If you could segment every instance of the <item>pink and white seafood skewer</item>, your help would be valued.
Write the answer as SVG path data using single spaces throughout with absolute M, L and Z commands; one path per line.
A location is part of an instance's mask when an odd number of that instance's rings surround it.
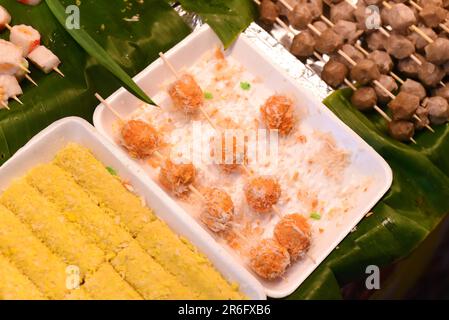
M 16 0 L 20 3 L 28 5 L 34 6 L 39 5 L 42 0 Z
M 25 57 L 40 45 L 41 38 L 40 34 L 37 30 L 30 26 L 21 24 L 23 25 L 16 25 L 10 28 L 10 42 L 21 48 L 22 48 L 22 53 L 24 57 Z
M 0 31 L 1 31 L 8 27 L 10 22 L 11 22 L 11 16 L 7 10 L 2 6 L 0 6 Z
M 60 60 L 54 53 L 44 46 L 40 45 L 35 49 L 28 55 L 28 59 L 38 68 L 47 74 L 53 71 L 57 72 L 60 76 L 65 77 L 65 75 L 60 71 L 58 67 L 61 62 Z
M 33 79 L 28 75 L 30 72 L 28 68 L 28 63 L 22 56 L 22 49 L 10 42 L 0 39 L 0 75 L 15 75 L 19 79 L 24 77 L 35 85 L 38 86 Z
M 15 100 L 21 104 L 23 104 L 18 98 L 17 96 L 23 94 L 23 92 L 17 80 L 14 76 L 10 75 L 0 75 L 0 94 L 1 92 L 0 102 L 3 107 L 8 108 L 7 103 L 7 101 L 11 98 Z

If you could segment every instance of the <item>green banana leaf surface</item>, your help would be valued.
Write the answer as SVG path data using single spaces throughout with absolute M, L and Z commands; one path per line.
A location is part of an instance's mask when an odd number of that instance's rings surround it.
M 362 114 L 349 103 L 350 90 L 341 90 L 334 93 L 323 101 L 339 118 L 347 124 L 387 160 L 393 171 L 394 179 L 391 189 L 375 207 L 372 215 L 362 220 L 354 232 L 350 233 L 318 268 L 289 299 L 341 299 L 340 287 L 351 281 L 367 277 L 366 270 L 368 265 L 386 266 L 410 254 L 436 227 L 449 211 L 449 182 L 448 139 L 449 127 L 446 125 L 435 127 L 437 133 L 423 132 L 417 136 L 417 145 L 407 145 L 393 140 L 386 135 L 386 125 L 384 120 L 375 114 Z
M 326 299 L 341 298 L 340 287 L 348 282 L 364 276 L 366 265 L 384 266 L 405 257 L 425 239 L 449 210 L 449 130 L 447 126 L 439 126 L 435 134 L 426 131 L 417 137 L 418 145 L 410 146 L 393 141 L 385 135 L 385 123 L 375 114 L 363 115 L 349 104 L 347 91 L 337 91 L 325 100 L 329 108 L 381 154 L 388 161 L 394 172 L 394 182 L 392 188 L 373 210 L 374 214 L 362 221 L 355 230 L 343 241 L 289 299 Z M 62 61 L 61 69 L 67 77 L 62 78 L 55 73 L 45 75 L 33 67 L 31 75 L 40 86 L 35 87 L 28 83 L 22 83 L 24 94 L 21 98 L 25 106 L 10 102 L 11 111 L 0 110 L 0 165 L 9 158 L 34 135 L 56 120 L 66 116 L 79 116 L 91 121 L 93 112 L 98 103 L 93 94 L 97 92 L 106 97 L 122 85 L 100 62 L 88 55 L 57 20 L 44 1 L 36 7 L 21 5 L 15 0 L 0 0 L 0 4 L 6 7 L 13 15 L 13 24 L 32 24 L 43 36 L 42 42 L 57 54 Z M 80 9 L 82 27 L 129 76 L 135 75 L 158 57 L 158 52 L 168 50 L 192 31 L 165 0 L 140 0 L 117 1 L 95 0 L 60 0 L 63 6 L 76 3 Z M 199 14 L 216 31 L 226 48 L 255 17 L 255 8 L 252 0 L 181 0 L 184 9 Z M 0 37 L 7 38 L 8 34 L 4 32 Z

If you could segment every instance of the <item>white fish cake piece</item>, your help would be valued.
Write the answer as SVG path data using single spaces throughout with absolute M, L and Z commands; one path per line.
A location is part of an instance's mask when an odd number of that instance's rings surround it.
M 10 42 L 21 48 L 22 48 L 22 53 L 25 58 L 30 52 L 31 52 L 39 46 L 40 46 L 41 37 L 38 31 L 32 27 L 23 24 L 21 25 L 16 25 L 11 28 L 10 35 Z
M 13 75 L 20 69 L 20 65 L 22 61 L 22 49 L 19 47 L 8 41 L 0 39 L 0 74 Z
M 61 62 L 59 58 L 55 54 L 45 47 L 41 45 L 32 51 L 28 56 L 29 60 L 37 67 L 45 73 L 49 73 L 55 68 L 59 66 Z
M 10 24 L 11 20 L 11 16 L 7 10 L 2 6 L 0 6 L 0 31 L 1 31 L 6 28 L 6 25 Z
M 14 96 L 18 96 L 22 94 L 23 94 L 23 92 L 20 86 L 20 85 L 15 77 L 10 75 L 0 75 L 0 86 L 3 90 L 3 97 L 7 99 Z

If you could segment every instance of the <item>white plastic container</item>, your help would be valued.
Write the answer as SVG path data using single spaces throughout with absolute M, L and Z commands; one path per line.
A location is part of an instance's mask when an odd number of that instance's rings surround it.
M 51 162 L 57 152 L 69 142 L 74 142 L 89 148 L 98 160 L 106 165 L 114 168 L 120 177 L 130 182 L 138 194 L 144 197 L 148 205 L 154 210 L 155 214 L 168 224 L 175 233 L 183 236 L 192 242 L 201 252 L 205 254 L 225 278 L 240 285 L 241 290 L 250 298 L 259 300 L 266 299 L 264 289 L 245 268 L 233 262 L 228 253 L 212 239 L 210 235 L 206 232 L 186 213 L 182 210 L 150 179 L 142 173 L 142 169 L 124 156 L 102 136 L 98 133 L 95 128 L 86 121 L 75 117 L 70 117 L 55 122 L 33 138 L 0 168 L 0 190 L 5 190 L 13 180 L 23 176 L 32 168 L 39 164 Z
M 302 106 L 308 109 L 306 118 L 301 120 L 305 122 L 310 126 L 329 133 L 333 136 L 338 146 L 345 148 L 352 154 L 350 170 L 372 176 L 373 180 L 368 189 L 354 206 L 353 210 L 347 213 L 340 225 L 333 227 L 319 238 L 315 239 L 311 254 L 316 261 L 309 259 L 299 264 L 293 264 L 289 269 L 284 278 L 277 281 L 266 281 L 254 275 L 263 285 L 268 296 L 277 298 L 284 297 L 294 292 L 299 286 L 327 256 L 344 238 L 382 197 L 390 187 L 392 182 L 392 173 L 390 168 L 383 158 L 378 155 L 375 151 L 316 98 L 312 96 L 302 88 L 286 73 L 261 54 L 253 43 L 245 35 L 241 35 L 233 46 L 224 55 L 231 56 L 242 64 L 248 72 L 264 80 L 265 85 L 276 92 L 288 92 L 295 95 L 295 101 L 302 101 Z M 190 35 L 165 54 L 177 70 L 190 67 L 208 51 L 222 44 L 213 31 L 206 25 Z M 160 58 L 134 78 L 141 88 L 151 96 L 156 96 L 160 89 L 160 83 L 174 78 Z M 122 88 L 106 100 L 125 118 L 130 115 L 141 105 L 140 101 Z M 115 116 L 103 106 L 99 104 L 94 115 L 94 126 L 114 144 L 113 124 L 117 120 Z M 232 263 L 244 263 L 234 256 Z M 122 154 L 129 157 L 122 148 Z M 169 199 L 174 204 L 175 200 Z

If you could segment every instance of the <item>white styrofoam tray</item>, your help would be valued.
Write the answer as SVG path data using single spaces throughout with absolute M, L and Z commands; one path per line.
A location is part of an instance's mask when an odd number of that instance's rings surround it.
M 314 241 L 313 253 L 316 263 L 309 259 L 299 264 L 294 264 L 290 267 L 284 279 L 277 281 L 266 281 L 254 275 L 264 287 L 268 296 L 277 298 L 284 297 L 292 293 L 313 271 L 344 238 L 382 197 L 390 187 L 392 182 L 392 172 L 386 161 L 355 133 L 341 121 L 316 98 L 300 86 L 286 73 L 261 54 L 251 40 L 242 34 L 232 47 L 225 52 L 225 56 L 230 56 L 240 62 L 247 71 L 264 80 L 265 85 L 275 92 L 287 92 L 294 97 L 294 101 L 302 101 L 302 106 L 307 108 L 307 117 L 301 120 L 310 126 L 329 133 L 335 138 L 337 145 L 349 151 L 352 155 L 352 162 L 349 170 L 356 170 L 372 177 L 373 181 L 353 209 L 347 213 L 340 226 L 336 226 L 331 229 Z M 190 67 L 208 51 L 222 45 L 213 31 L 206 25 L 190 35 L 165 54 L 177 70 Z M 136 76 L 134 79 L 145 92 L 152 96 L 156 96 L 160 90 L 160 83 L 175 79 L 161 59 L 158 59 Z M 106 100 L 125 118 L 129 116 L 141 105 L 140 101 L 125 90 L 121 88 Z M 99 105 L 94 114 L 94 124 L 100 133 L 106 136 L 111 142 L 115 143 L 113 125 L 117 120 L 113 114 L 102 105 Z M 233 256 L 233 263 L 244 263 Z M 120 147 L 122 153 L 126 155 L 125 151 Z
M 0 190 L 5 190 L 13 180 L 23 176 L 32 168 L 39 164 L 51 162 L 57 152 L 69 142 L 74 142 L 89 148 L 93 153 L 95 157 L 107 166 L 113 167 L 120 177 L 130 182 L 138 194 L 144 197 L 147 204 L 154 210 L 155 214 L 168 224 L 175 233 L 183 236 L 192 242 L 200 251 L 206 255 L 223 276 L 231 282 L 238 283 L 241 289 L 249 298 L 259 300 L 267 298 L 262 286 L 241 266 L 232 262 L 227 252 L 212 240 L 210 235 L 201 228 L 188 214 L 184 212 L 150 179 L 143 174 L 141 168 L 124 156 L 91 125 L 83 119 L 75 117 L 69 117 L 58 121 L 49 126 L 33 138 L 0 168 Z

